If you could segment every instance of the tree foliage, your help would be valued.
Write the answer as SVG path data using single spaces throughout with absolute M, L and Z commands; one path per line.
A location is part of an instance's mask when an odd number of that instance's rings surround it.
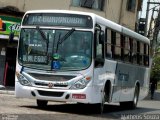
M 160 79 L 160 55 L 158 55 L 154 56 L 154 57 L 152 65 L 151 74 L 151 78 L 153 78 L 159 81 Z

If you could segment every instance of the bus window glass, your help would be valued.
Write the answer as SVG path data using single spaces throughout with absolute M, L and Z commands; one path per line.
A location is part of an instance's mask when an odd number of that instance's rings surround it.
M 125 61 L 124 60 L 124 50 L 125 40 L 125 36 L 121 34 L 121 60 Z
M 147 51 L 146 49 L 147 53 L 147 66 L 149 66 L 149 58 L 150 52 L 149 45 L 147 45 Z
M 143 63 L 144 59 L 143 61 L 144 57 L 143 59 L 144 55 L 144 44 L 142 43 L 140 43 L 140 64 L 143 65 L 144 65 Z
M 149 48 L 147 44 L 144 44 L 144 65 L 147 66 L 149 65 L 149 49 L 147 48 Z
M 135 40 L 133 40 L 133 52 L 132 53 L 133 63 L 137 64 L 137 41 Z
M 112 46 L 111 39 L 111 30 L 107 29 L 106 30 L 106 45 L 105 43 L 106 48 L 105 46 L 106 52 L 106 57 L 108 58 L 112 58 L 112 54 L 111 47 Z
M 116 32 L 112 31 L 111 32 L 111 48 L 112 54 L 112 58 L 115 59 L 115 51 L 116 39 Z
M 115 42 L 116 40 L 115 45 L 116 43 L 115 48 L 115 59 L 120 60 L 121 60 L 121 35 L 118 33 L 114 34 L 116 35 L 115 38 Z
M 133 39 L 131 38 L 129 38 L 129 42 L 130 50 L 130 60 L 129 60 L 132 64 L 133 60 L 132 56 L 133 50 Z
M 96 32 L 96 44 L 97 42 L 96 47 L 96 57 L 99 58 L 103 58 L 102 46 L 103 45 L 99 43 L 100 39 L 99 41 L 100 35 L 100 31 L 98 29 Z
M 92 53 L 91 46 L 92 34 L 91 32 L 81 31 L 74 31 L 70 36 L 63 39 L 63 42 L 61 39 L 70 31 L 68 30 L 64 30 L 40 29 L 42 33 L 43 31 L 44 36 L 46 36 L 47 40 L 43 38 L 40 32 L 36 29 L 31 28 L 33 29 L 23 29 L 21 30 L 20 41 L 18 59 L 20 64 L 23 64 L 23 66 L 27 66 L 32 68 L 36 68 L 50 70 L 53 68 L 51 66 L 53 61 L 56 59 L 54 57 L 56 53 L 58 57 L 58 61 L 60 62 L 61 70 L 73 70 L 71 69 L 77 70 L 86 69 L 91 63 L 91 57 Z
M 130 49 L 129 38 L 127 37 L 125 37 L 125 42 L 124 49 L 125 47 L 124 54 L 124 60 L 127 62 L 129 62 L 130 56 Z
M 140 43 L 141 42 L 137 41 L 137 64 L 140 64 Z

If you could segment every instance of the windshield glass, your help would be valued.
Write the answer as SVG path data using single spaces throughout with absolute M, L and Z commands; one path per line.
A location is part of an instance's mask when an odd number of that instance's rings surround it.
M 21 29 L 21 33 L 19 46 L 18 57 L 19 62 L 21 65 L 29 67 L 38 69 L 51 70 L 57 69 L 62 70 L 80 70 L 85 69 L 89 67 L 91 63 L 92 45 L 91 46 L 92 35 L 93 37 L 92 32 L 80 31 L 72 30 L 59 30 L 35 28 L 36 29 Z

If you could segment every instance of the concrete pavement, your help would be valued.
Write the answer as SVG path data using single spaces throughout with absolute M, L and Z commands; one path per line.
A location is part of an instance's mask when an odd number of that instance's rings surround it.
M 0 90 L 6 88 L 2 85 L 0 85 Z
M 16 88 L 12 87 L 6 87 L 2 85 L 0 85 L 0 94 L 5 94 L 14 95 L 14 89 Z
M 14 93 L 15 88 L 13 87 L 5 87 L 2 85 L 0 85 L 0 94 L 5 94 L 14 95 L 15 91 Z M 156 90 L 154 96 L 154 100 L 160 100 L 160 89 L 158 90 Z M 149 101 L 150 97 L 150 92 L 147 97 L 144 99 L 148 99 Z

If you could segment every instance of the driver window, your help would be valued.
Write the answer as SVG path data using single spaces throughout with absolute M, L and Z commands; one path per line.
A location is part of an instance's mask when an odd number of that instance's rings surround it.
M 98 29 L 96 32 L 96 57 L 99 58 L 103 58 L 102 45 L 103 44 L 99 43 L 100 39 L 100 31 Z

